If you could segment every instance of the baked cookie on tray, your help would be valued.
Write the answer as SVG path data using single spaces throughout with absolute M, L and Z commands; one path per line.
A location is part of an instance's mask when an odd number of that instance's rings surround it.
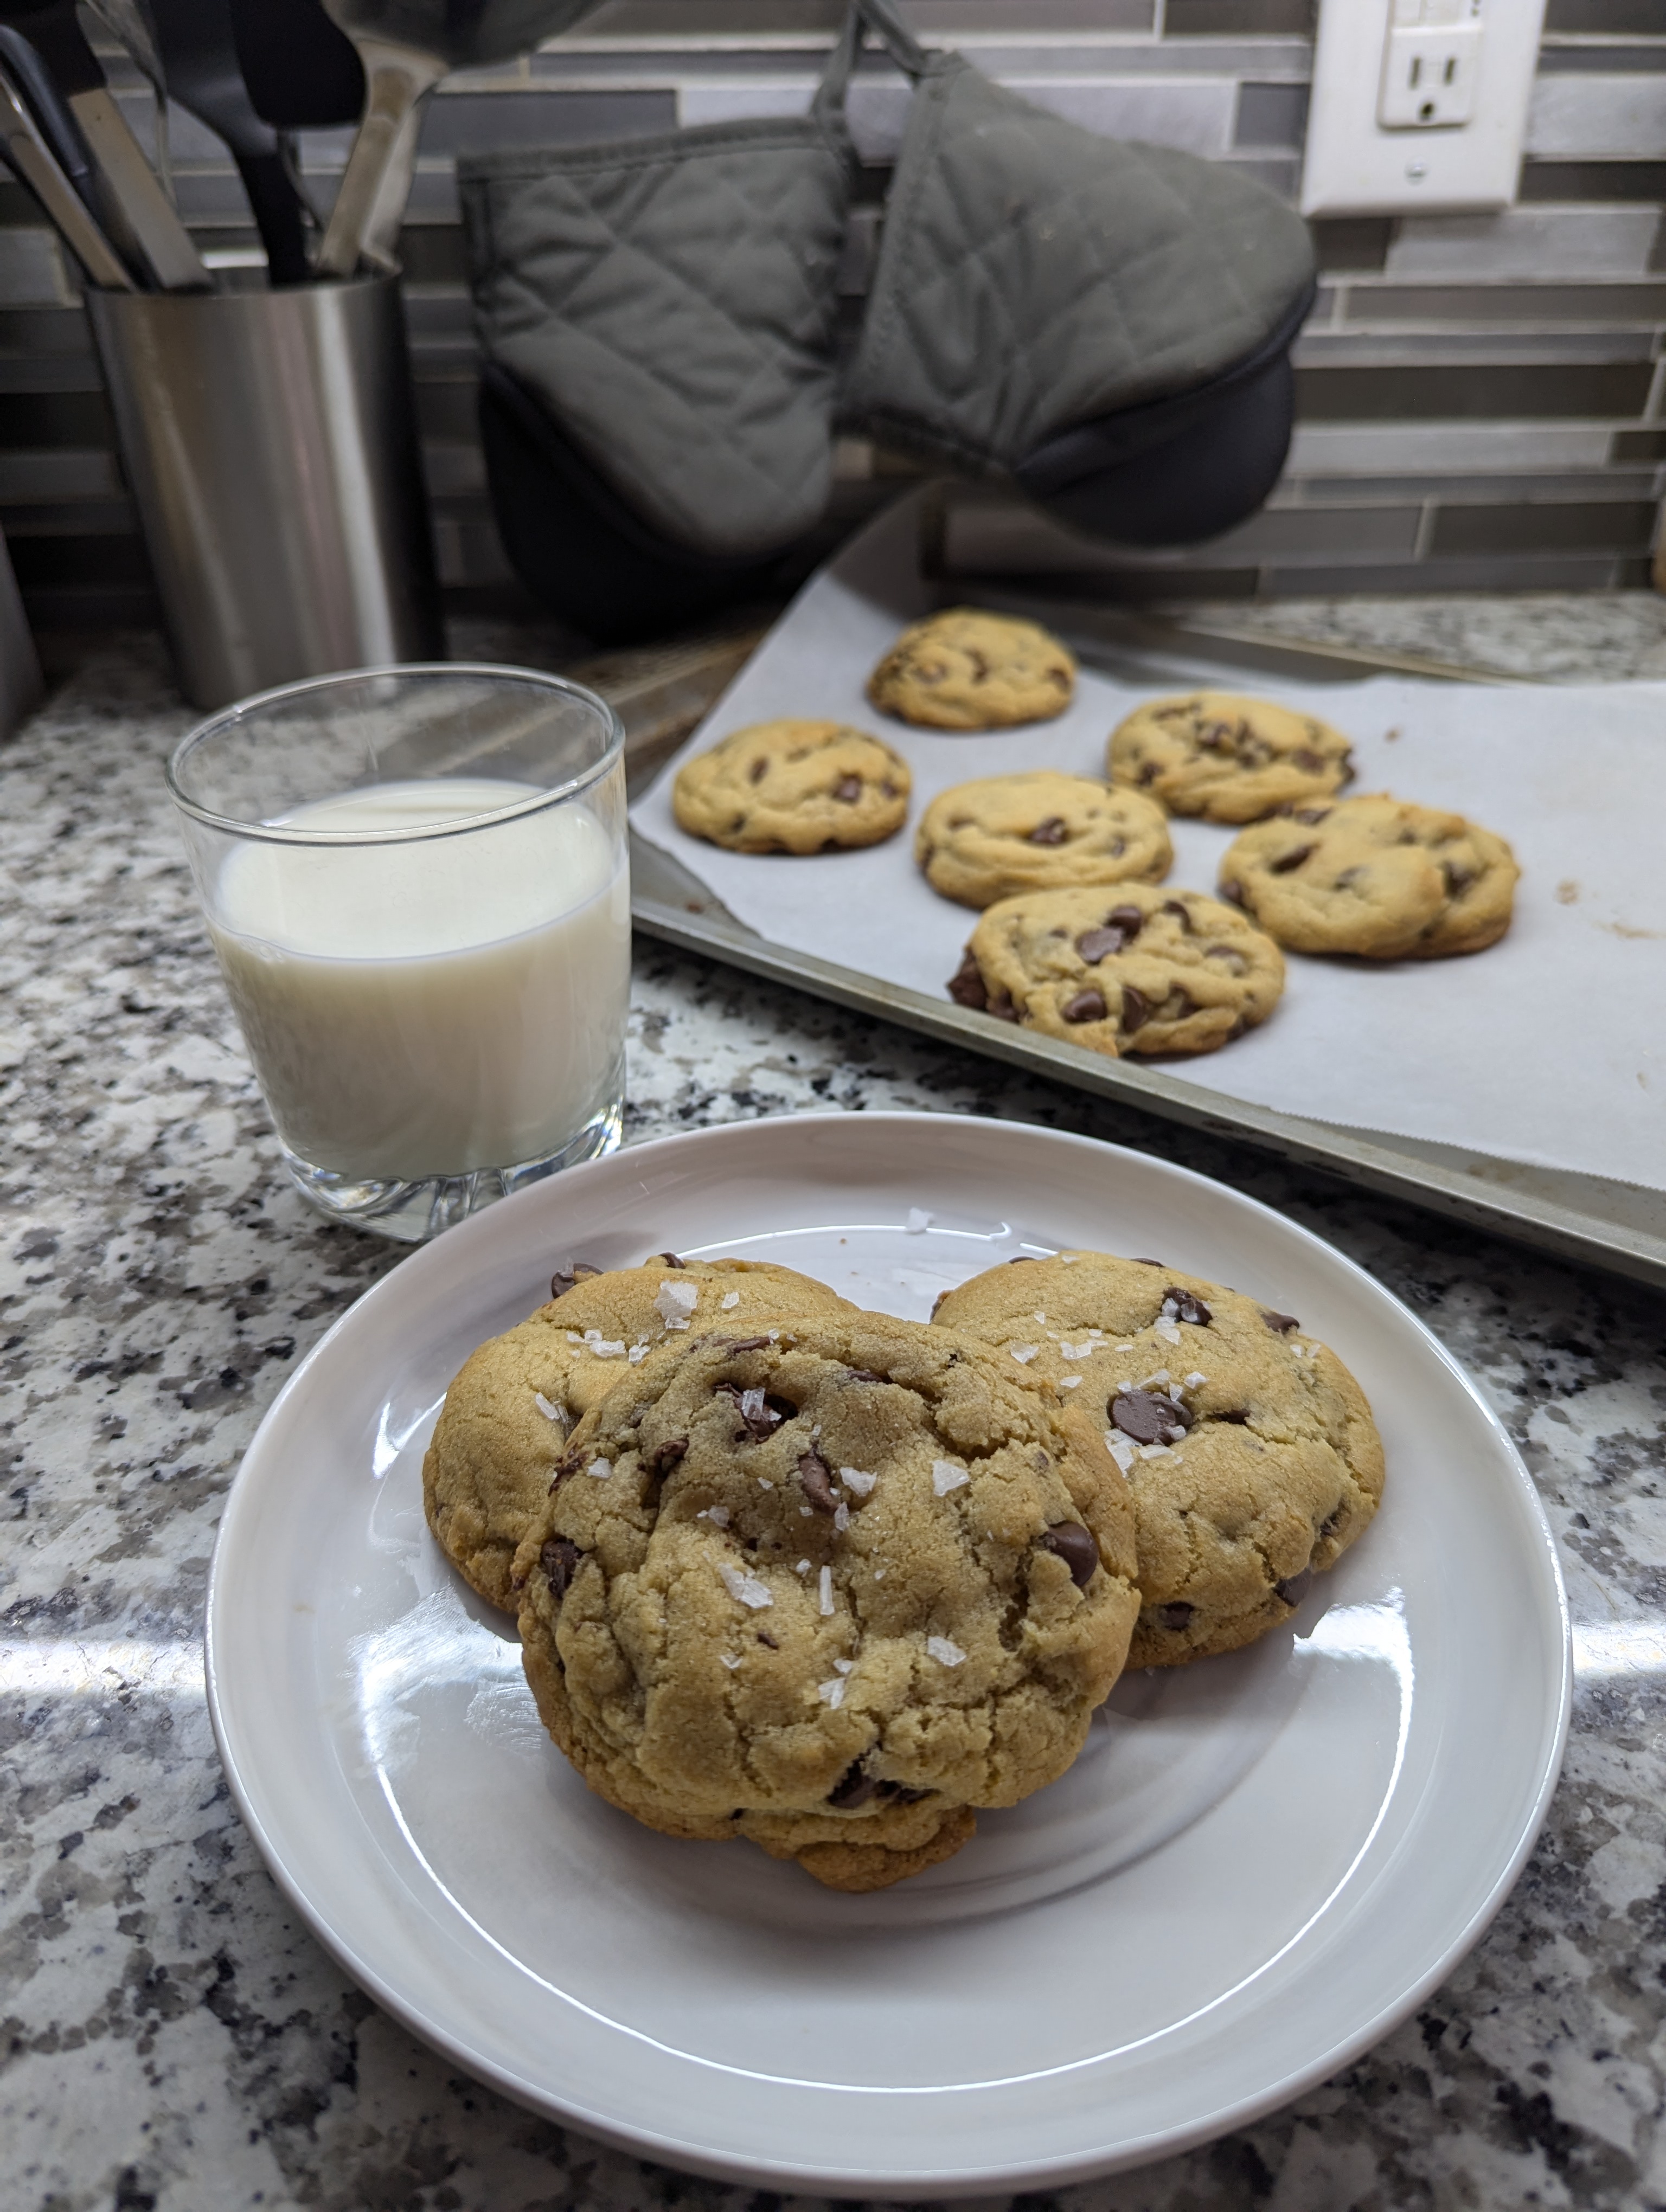
M 649 1826 L 684 1838 L 746 1838 L 836 1889 L 881 1888 L 951 1855 L 973 1833 L 975 1808 L 1012 1805 L 1066 1771 L 1122 1668 L 1137 1607 L 1128 1488 L 1091 1421 L 1047 1401 L 952 1333 L 874 1314 L 783 1316 L 777 1336 L 712 1334 L 617 1387 L 576 1431 L 544 1516 L 515 1560 L 526 1668 L 546 1727 L 593 1790 Z
M 692 1332 L 727 1325 L 773 1326 L 778 1315 L 804 1310 L 854 1311 L 825 1285 L 777 1265 L 732 1260 L 683 1262 L 660 1255 L 642 1266 L 605 1272 L 580 1264 L 552 1281 L 552 1299 L 526 1321 L 477 1349 L 452 1382 L 423 1466 L 424 1506 L 429 1526 L 444 1552 L 475 1590 L 494 1606 L 514 1612 L 508 1577 L 515 1552 L 544 1503 L 554 1468 L 582 1416 L 627 1372 L 662 1344 L 688 1342 Z
M 1261 820 L 1283 805 L 1329 798 L 1349 781 L 1353 772 L 1348 739 L 1328 723 L 1267 700 L 1210 690 L 1145 702 L 1120 724 L 1109 738 L 1106 767 L 1113 782 L 1147 793 L 1176 814 L 1233 824 Z
M 1128 880 L 1158 881 L 1166 874 L 1173 857 L 1165 813 L 1153 800 L 1108 786 L 1097 779 L 1039 769 L 954 786 L 930 802 L 915 831 L 915 859 L 927 879 L 941 895 L 976 908 L 1026 890 L 1104 884 Z
M 1369 1524 L 1383 1493 L 1383 1449 L 1364 1395 L 1342 1361 L 1292 1317 L 1225 1288 L 1148 1261 L 1068 1252 L 989 1270 L 939 1299 L 934 1318 L 1006 1358 L 1027 1382 L 1092 1417 L 1133 1485 L 1141 1608 L 1128 1659 L 1132 1667 L 1173 1665 L 1239 1648 L 1290 1618 L 1316 1574 L 1329 1568 Z
M 974 929 L 961 966 L 946 988 L 956 1002 L 1110 1055 L 1203 1053 L 1215 1049 L 1268 1018 L 1284 988 L 1284 961 L 1275 943 L 1237 909 L 1197 892 L 1124 884 L 1110 890 L 1043 891 L 1007 898 L 987 909 Z
M 907 764 L 891 747 L 868 732 L 834 721 L 780 720 L 743 727 L 684 765 L 676 776 L 672 797 L 674 817 L 685 832 L 742 853 L 807 854 L 876 845 L 894 835 L 905 821 L 912 778 Z
M 1353 954 L 1376 959 L 1438 957 L 1476 952 L 1499 941 L 1511 924 L 1518 867 L 1505 840 L 1461 817 L 1379 794 L 1300 809 L 1243 831 L 1227 849 L 1219 870 L 1221 895 L 1243 908 L 1282 945 L 1307 954 Z
M 868 678 L 867 696 L 880 709 L 913 725 L 952 731 L 980 731 L 1054 719 L 1067 708 L 1074 696 L 1076 661 L 1067 648 L 1043 628 L 1026 621 L 964 607 L 940 611 L 905 629 Z

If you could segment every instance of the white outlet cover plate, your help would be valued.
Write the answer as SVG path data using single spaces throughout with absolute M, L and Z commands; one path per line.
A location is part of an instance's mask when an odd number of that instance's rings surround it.
M 1321 0 L 1300 207 L 1306 216 L 1402 211 L 1481 210 L 1505 207 L 1515 198 L 1542 25 L 1545 0 L 1485 0 L 1471 121 L 1454 126 L 1383 128 L 1377 117 L 1392 0 Z

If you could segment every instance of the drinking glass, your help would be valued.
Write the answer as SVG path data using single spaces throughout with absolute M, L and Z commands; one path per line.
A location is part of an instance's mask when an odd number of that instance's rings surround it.
M 326 1214 L 403 1241 L 421 1242 L 483 1205 L 567 1165 L 612 1150 L 621 1139 L 630 932 L 622 726 L 607 702 L 563 678 L 517 668 L 448 664 L 362 671 L 292 684 L 240 702 L 202 723 L 178 746 L 167 771 L 216 951 L 291 1179 Z

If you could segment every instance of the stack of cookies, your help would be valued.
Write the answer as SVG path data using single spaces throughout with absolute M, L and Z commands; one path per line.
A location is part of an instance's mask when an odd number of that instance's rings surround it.
M 1377 961 L 1471 954 L 1497 942 L 1510 925 L 1518 868 L 1505 840 L 1461 817 L 1387 797 L 1339 798 L 1353 773 L 1348 739 L 1322 720 L 1263 699 L 1202 691 L 1146 702 L 1110 734 L 1104 778 L 1044 767 L 960 783 L 932 799 L 915 828 L 915 860 L 936 892 L 982 913 L 948 992 L 961 1005 L 1107 1054 L 1194 1054 L 1215 1049 L 1269 1017 L 1286 980 L 1282 951 Z M 883 738 L 837 724 L 782 720 L 739 730 L 679 772 L 672 805 L 684 830 L 737 851 L 804 854 L 880 843 L 904 826 L 912 786 L 908 763 Z M 1035 623 L 959 607 L 907 629 L 868 678 L 868 698 L 883 712 L 920 728 L 961 733 L 1055 720 L 1073 699 L 1077 665 L 1067 648 Z M 1240 829 L 1219 864 L 1218 894 L 1153 891 L 1173 866 L 1173 816 Z
M 453 1383 L 423 1468 L 427 1517 L 444 1552 L 483 1598 L 518 1615 L 527 1675 L 550 1734 L 594 1791 L 649 1826 L 676 1838 L 749 1840 L 839 1890 L 880 1888 L 949 1857 L 972 1836 L 977 1808 L 1012 1805 L 1067 1771 L 1124 1665 L 1170 1666 L 1234 1650 L 1290 1619 L 1311 1582 L 1366 1526 L 1382 1491 L 1383 1453 L 1365 1398 L 1342 1364 L 1288 1316 L 1152 1261 L 1072 1252 L 994 1268 L 945 1297 L 928 1325 L 862 1310 L 790 1269 L 730 1260 L 562 1272 L 547 1305 L 475 1353 Z

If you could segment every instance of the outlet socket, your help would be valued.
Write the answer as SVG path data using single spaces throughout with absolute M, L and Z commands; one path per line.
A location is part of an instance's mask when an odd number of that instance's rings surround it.
M 1507 205 L 1515 198 L 1546 0 L 1321 0 L 1300 208 L 1305 215 L 1487 210 Z

